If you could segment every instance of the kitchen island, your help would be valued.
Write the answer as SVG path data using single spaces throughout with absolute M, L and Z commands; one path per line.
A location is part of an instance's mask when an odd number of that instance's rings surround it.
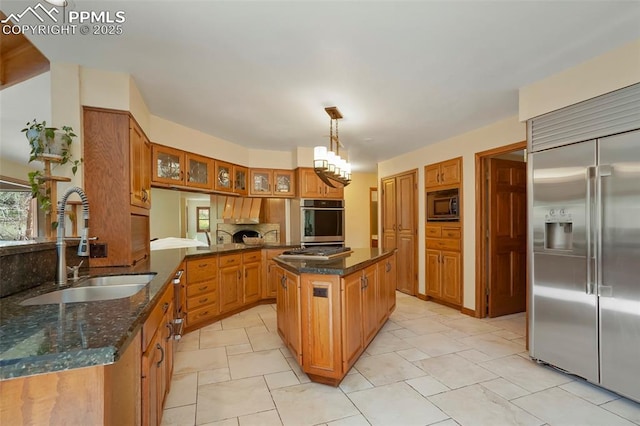
M 395 308 L 396 272 L 396 250 L 388 251 L 367 248 L 354 250 L 346 255 L 327 260 L 274 258 L 277 265 L 269 279 L 278 279 L 277 308 L 277 326 L 279 334 L 302 369 L 312 381 L 337 386 L 385 323 Z

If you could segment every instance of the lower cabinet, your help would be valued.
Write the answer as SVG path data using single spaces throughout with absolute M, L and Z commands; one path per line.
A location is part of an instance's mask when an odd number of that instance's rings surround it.
M 161 421 L 164 399 L 169 390 L 173 367 L 173 347 L 174 343 L 173 334 L 173 285 L 168 285 L 160 300 L 143 326 L 142 335 L 142 360 L 141 364 L 142 382 L 141 388 L 142 392 L 141 404 L 142 408 L 142 425 L 159 425 Z
M 286 249 L 265 249 L 263 258 L 264 271 L 263 276 L 264 277 L 263 284 L 263 293 L 262 297 L 266 299 L 269 298 L 276 298 L 278 286 L 278 278 L 276 270 L 277 265 L 273 258 L 283 253 Z
M 277 327 L 278 333 L 288 348 L 299 364 L 302 363 L 301 341 L 300 290 L 300 277 L 286 270 L 279 266 L 274 266 L 274 275 L 278 278 L 277 299 Z
M 247 304 L 256 302 L 262 298 L 262 254 L 260 250 L 256 250 L 242 253 L 242 264 L 243 300 L 243 304 Z
M 229 312 L 243 305 L 243 287 L 241 267 L 242 261 L 241 254 L 220 255 L 218 259 L 219 269 L 220 313 Z
M 347 276 L 315 274 L 302 274 L 300 278 L 299 302 L 300 310 L 301 346 L 302 368 L 313 381 L 337 386 L 384 324 L 395 307 L 396 275 L 396 253 Z M 279 289 L 277 302 L 279 331 L 292 324 L 287 317 L 288 313 L 280 306 L 286 303 L 286 288 Z
M 186 308 L 187 328 L 191 329 L 217 316 L 219 312 L 218 303 L 218 267 L 217 256 L 210 256 L 191 259 L 187 260 L 186 265 Z
M 462 277 L 461 232 L 460 225 L 432 225 L 426 226 L 425 274 L 426 296 L 459 307 L 462 303 Z

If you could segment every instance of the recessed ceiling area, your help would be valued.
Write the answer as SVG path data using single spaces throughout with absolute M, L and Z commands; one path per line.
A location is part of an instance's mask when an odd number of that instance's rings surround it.
M 132 74 L 152 114 L 250 148 L 290 151 L 298 146 L 328 145 L 329 121 L 323 108 L 336 105 L 344 117 L 340 123 L 340 137 L 355 171 L 375 171 L 375 163 L 518 114 L 518 88 L 576 65 L 640 37 L 640 1 L 372 1 L 348 2 L 302 1 L 101 1 L 73 0 L 66 10 L 124 11 L 121 35 L 28 36 L 51 62 L 72 62 L 88 67 Z M 25 9 L 25 1 L 2 1 L 3 13 L 17 13 Z

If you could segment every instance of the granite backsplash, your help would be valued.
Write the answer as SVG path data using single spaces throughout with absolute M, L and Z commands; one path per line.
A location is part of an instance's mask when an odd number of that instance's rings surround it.
M 49 281 L 53 282 L 55 278 L 57 258 L 55 242 L 33 242 L 35 243 L 4 246 L 0 247 L 0 297 L 5 297 L 34 287 Z M 67 266 L 77 266 L 83 258 L 77 256 L 77 242 L 67 242 Z M 84 261 L 82 269 L 88 268 L 88 260 Z

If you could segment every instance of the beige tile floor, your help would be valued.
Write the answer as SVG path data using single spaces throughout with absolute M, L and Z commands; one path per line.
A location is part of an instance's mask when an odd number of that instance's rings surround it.
M 163 425 L 272 426 L 326 425 L 330 426 L 393 425 L 577 425 L 640 425 L 640 405 L 575 378 L 531 362 L 524 346 L 525 319 L 523 314 L 480 320 L 463 315 L 455 310 L 398 293 L 396 310 L 338 388 L 312 383 L 293 360 L 277 334 L 275 305 L 262 305 L 184 336 L 178 345 L 171 390 L 165 404 Z

